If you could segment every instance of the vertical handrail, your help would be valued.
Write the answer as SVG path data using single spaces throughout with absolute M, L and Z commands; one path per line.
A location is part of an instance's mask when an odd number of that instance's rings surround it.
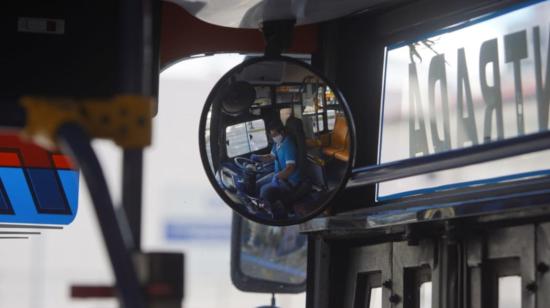
M 144 300 L 136 272 L 129 252 L 123 240 L 122 234 L 117 221 L 110 193 L 99 161 L 91 145 L 91 141 L 88 135 L 79 125 L 73 124 L 64 124 L 58 131 L 58 139 L 63 150 L 71 155 L 75 159 L 86 182 L 91 198 L 111 263 L 119 293 L 120 299 L 124 308 L 144 308 Z
M 123 152 L 122 195 L 122 206 L 127 220 L 131 235 L 132 241 L 132 250 L 139 251 L 141 247 L 141 234 L 142 212 L 142 197 L 143 175 L 143 149 L 125 149 Z

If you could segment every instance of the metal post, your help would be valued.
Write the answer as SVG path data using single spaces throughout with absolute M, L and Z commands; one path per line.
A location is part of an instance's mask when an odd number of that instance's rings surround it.
M 143 168 L 143 149 L 132 149 L 130 150 L 124 150 L 123 154 L 122 195 L 122 204 L 132 236 L 132 240 L 133 246 L 130 248 L 139 252 L 141 245 L 141 230 L 142 196 Z
M 63 150 L 71 154 L 76 161 L 85 179 L 90 195 L 92 199 L 95 211 L 107 250 L 109 256 L 119 292 L 119 297 L 124 308 L 144 308 L 144 300 L 135 269 L 131 257 L 123 240 L 122 234 L 116 219 L 113 204 L 107 184 L 99 162 L 91 146 L 90 139 L 84 130 L 79 126 L 75 124 L 65 124 L 58 131 L 58 137 Z

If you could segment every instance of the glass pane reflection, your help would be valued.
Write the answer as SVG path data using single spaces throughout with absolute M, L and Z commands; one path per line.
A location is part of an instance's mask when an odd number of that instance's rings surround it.
M 307 244 L 307 237 L 299 233 L 299 226 L 282 227 L 266 226 L 244 219 L 242 221 L 240 265 L 241 271 L 246 276 L 257 279 L 298 285 L 304 283 L 306 278 Z

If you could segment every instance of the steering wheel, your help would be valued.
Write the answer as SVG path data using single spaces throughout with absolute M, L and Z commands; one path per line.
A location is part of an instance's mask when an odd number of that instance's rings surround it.
M 244 157 L 235 157 L 234 160 L 235 165 L 239 168 L 243 170 L 247 170 L 247 166 L 251 165 L 255 166 L 254 167 L 253 171 L 256 171 L 256 163 L 252 160 L 248 158 Z

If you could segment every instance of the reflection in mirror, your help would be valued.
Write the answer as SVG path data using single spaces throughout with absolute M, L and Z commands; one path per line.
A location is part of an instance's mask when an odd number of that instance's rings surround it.
M 246 276 L 256 279 L 284 284 L 299 285 L 305 283 L 306 275 L 307 247 L 307 237 L 299 233 L 299 227 L 295 226 L 282 227 L 266 226 L 244 219 L 242 221 L 240 260 L 240 270 Z
M 201 120 L 201 155 L 210 179 L 217 191 L 231 207 L 248 218 L 265 224 L 278 225 L 288 225 L 302 222 L 322 212 L 336 192 L 344 185 L 352 162 L 353 130 L 347 108 L 340 93 L 322 77 L 310 70 L 306 64 L 287 58 L 266 59 L 262 58 L 244 62 L 225 75 L 214 88 L 207 101 Z

